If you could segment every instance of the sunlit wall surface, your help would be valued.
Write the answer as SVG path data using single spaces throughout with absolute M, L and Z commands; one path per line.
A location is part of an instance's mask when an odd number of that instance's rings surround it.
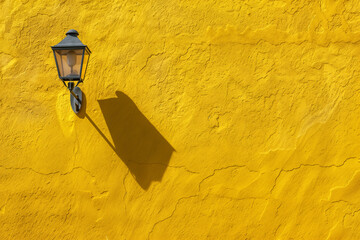
M 100 1 L 38 1 L 2 0 L 0 7 L 0 239 L 97 239 L 109 240 L 138 239 L 222 239 L 360 239 L 360 6 L 359 1 L 227 1 Z M 84 83 L 80 85 L 85 97 L 82 112 L 76 116 L 70 106 L 70 95 L 59 79 L 51 46 L 61 41 L 69 29 L 77 29 L 79 37 L 92 51 Z

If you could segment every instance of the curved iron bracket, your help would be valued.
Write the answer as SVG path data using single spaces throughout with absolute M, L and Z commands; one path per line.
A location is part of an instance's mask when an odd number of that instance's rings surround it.
M 79 87 L 75 87 L 69 92 L 71 93 L 70 98 L 71 106 L 73 110 L 76 114 L 80 111 L 82 103 L 82 92 L 80 88 Z

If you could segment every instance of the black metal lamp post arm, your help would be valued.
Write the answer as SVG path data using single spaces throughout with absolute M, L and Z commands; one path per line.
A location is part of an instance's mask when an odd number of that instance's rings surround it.
M 71 94 L 74 99 L 73 101 L 71 98 L 71 103 L 74 111 L 77 113 L 79 112 L 82 104 L 82 93 L 79 87 L 74 87 L 74 83 L 73 82 L 69 82 L 67 87 Z
M 68 88 L 70 92 L 81 105 L 81 101 L 78 96 L 79 95 L 76 95 L 73 91 L 74 87 L 74 83 L 73 82 L 69 82 L 68 84 Z
M 71 90 L 70 91 L 70 92 L 79 103 L 81 104 L 81 101 L 77 95 Z

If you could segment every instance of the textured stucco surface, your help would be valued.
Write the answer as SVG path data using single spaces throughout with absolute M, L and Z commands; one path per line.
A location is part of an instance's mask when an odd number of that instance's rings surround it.
M 360 2 L 352 0 L 219 1 L 103 1 L 1 0 L 0 8 L 0 239 L 289 239 L 360 239 Z M 77 117 L 69 106 L 69 94 L 58 78 L 50 46 L 59 42 L 72 27 L 80 32 L 79 38 L 92 50 L 85 83 L 80 86 L 86 97 L 86 109 Z

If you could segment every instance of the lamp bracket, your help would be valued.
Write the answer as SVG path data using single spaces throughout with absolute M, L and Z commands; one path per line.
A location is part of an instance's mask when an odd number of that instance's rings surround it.
M 80 88 L 79 87 L 75 87 L 71 90 L 69 89 L 71 94 L 70 97 L 71 106 L 73 110 L 76 114 L 80 111 L 82 103 L 83 98 L 82 97 L 82 92 Z

